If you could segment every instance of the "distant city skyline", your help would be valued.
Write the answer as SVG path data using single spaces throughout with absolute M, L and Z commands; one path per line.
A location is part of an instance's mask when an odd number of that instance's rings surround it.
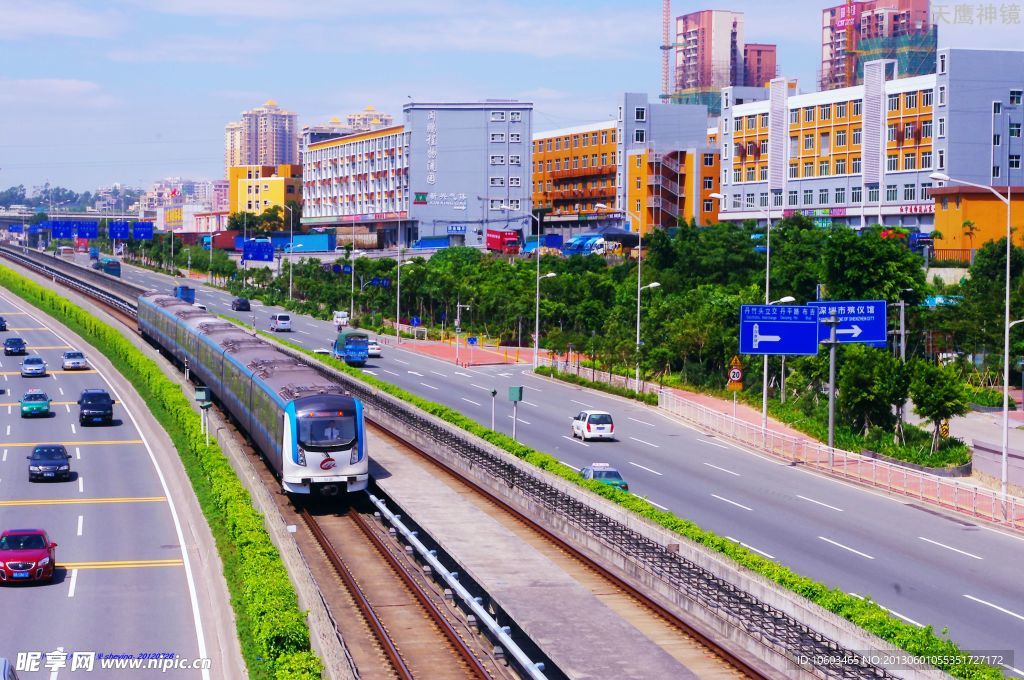
M 168 175 L 210 180 L 223 177 L 225 124 L 269 99 L 298 114 L 298 126 L 322 124 L 370 106 L 400 118 L 402 105 L 410 100 L 472 100 L 494 97 L 534 102 L 534 131 L 611 119 L 623 91 L 660 94 L 660 5 L 658 1 L 575 0 L 506 2 L 439 0 L 428 4 L 399 0 L 366 11 L 367 4 L 334 0 L 306 0 L 298 17 L 293 6 L 273 0 L 169 0 L 153 5 L 135 0 L 6 0 L 0 11 L 5 26 L 0 41 L 5 57 L 0 66 L 0 186 L 53 184 L 83 191 L 118 182 L 141 187 Z M 799 0 L 785 4 L 787 11 L 751 0 L 736 0 L 725 7 L 675 1 L 672 18 L 699 8 L 744 11 L 749 35 L 778 45 L 779 73 L 799 79 L 802 91 L 815 90 L 821 50 L 821 9 L 835 3 Z M 1024 19 L 1010 7 L 932 3 L 941 46 L 1012 48 L 1019 43 Z

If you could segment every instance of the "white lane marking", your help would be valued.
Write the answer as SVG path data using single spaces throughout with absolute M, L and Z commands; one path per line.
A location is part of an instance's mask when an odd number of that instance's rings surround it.
M 734 542 L 742 546 L 767 558 L 772 560 L 776 559 L 773 555 L 758 549 L 750 545 L 736 539 L 730 536 L 725 536 L 726 539 Z
M 3 450 L 2 458 L 2 462 L 6 462 L 8 453 L 8 450 L 6 449 Z
M 925 537 L 919 536 L 918 538 L 921 540 L 952 551 L 981 561 L 983 558 L 974 554 L 958 549 L 952 547 Z
M 644 500 L 650 504 L 664 511 L 669 511 L 669 508 L 655 502 L 649 498 L 643 497 Z
M 704 443 L 710 444 L 724 449 L 728 449 L 729 447 L 720 443 L 708 439 L 704 439 Z
M 913 625 L 923 628 L 924 625 L 893 610 L 887 608 L 875 602 L 880 608 L 899 618 L 904 620 Z M 849 595 L 862 600 L 866 598 L 856 593 L 850 592 Z
M 843 512 L 843 509 L 839 508 L 817 500 L 797 494 L 797 497 L 801 499 L 818 505 L 824 507 L 834 510 L 834 511 Z
M 627 461 L 629 464 L 657 475 L 659 476 L 663 476 L 663 474 L 657 471 L 652 469 L 636 463 L 632 461 Z
M 64 395 L 64 391 L 63 388 L 58 388 L 61 395 Z
M 737 477 L 741 476 L 740 474 L 730 470 L 705 462 L 704 461 L 704 465 L 721 471 Z
M 512 375 L 512 373 L 502 372 L 504 373 L 498 373 L 497 375 L 504 377 L 511 377 Z
M 299 338 L 294 338 L 295 342 L 303 344 L 305 344 L 305 342 L 304 340 Z
M 313 334 L 306 331 L 300 330 L 297 331 L 305 335 L 311 335 Z
M 393 360 L 397 363 L 399 363 L 405 365 L 409 365 L 409 362 L 395 358 Z
M 835 541 L 822 536 L 818 536 L 819 539 L 836 546 L 869 559 L 875 559 L 874 557 L 867 554 L 844 545 Z
M 69 413 L 70 413 L 70 406 L 67 404 L 65 404 L 66 412 Z
M 564 465 L 578 472 L 582 469 L 565 462 L 560 460 L 559 462 Z
M 463 397 L 461 400 L 475 405 L 477 406 L 481 406 L 481 404 L 472 400 Z
M 78 478 L 78 488 L 80 493 L 84 493 L 83 478 L 79 473 Z
M 659 445 L 654 444 L 631 436 L 629 436 L 629 439 L 646 445 L 653 448 L 660 448 Z
M 655 427 L 655 425 L 651 423 L 631 417 L 627 417 L 627 419 L 647 426 L 654 427 Z
M 83 536 L 83 522 L 84 518 L 83 515 L 79 515 L 77 525 L 77 536 Z
M 564 435 L 562 435 L 563 438 L 571 441 L 578 444 L 589 447 L 590 445 L 584 442 L 580 441 L 578 441 L 575 437 L 571 437 Z
M 1021 670 L 1014 667 L 1006 664 L 1000 663 L 999 665 L 1023 677 L 1024 677 L 1024 670 Z
M 391 371 L 387 369 L 380 369 L 386 373 L 387 373 L 391 375 L 398 376 L 400 375 L 396 372 Z
M 372 375 L 376 375 L 378 374 L 374 371 L 367 369 L 362 369 L 364 373 L 366 373 Z
M 56 374 L 52 373 L 49 375 L 56 381 L 57 381 L 57 377 Z
M 68 594 L 68 598 L 73 598 L 75 593 L 77 579 L 78 569 L 72 569 L 71 572 L 70 584 Z
M 526 385 L 524 387 L 527 389 L 535 391 L 542 391 L 541 389 Z
M 524 400 L 519 403 L 521 403 L 532 406 L 533 407 L 538 407 L 538 405 L 534 403 Z
M 471 377 L 471 375 L 460 371 L 456 371 L 453 373 L 466 377 Z
M 440 389 L 436 387 L 431 385 L 424 382 L 420 382 L 419 384 L 433 390 L 437 390 Z
M 1024 621 L 1024 615 L 1019 614 L 1004 608 L 997 605 L 975 597 L 968 594 L 964 594 L 964 597 L 973 601 L 983 604 L 1014 617 L 1020 620 Z
M 71 429 L 73 434 L 76 434 L 76 426 L 73 424 L 71 424 Z
M 447 377 L 447 375 L 446 374 L 431 370 L 430 371 L 430 372 L 436 375 L 443 377 Z
M 80 450 L 80 448 L 76 446 L 75 451 L 76 455 L 76 459 L 81 459 Z
M 717 499 L 749 511 L 753 511 L 752 508 L 720 496 L 716 494 L 711 494 L 711 496 Z
M 410 374 L 414 375 L 418 377 L 424 377 L 422 373 L 416 372 L 417 371 L 408 370 L 407 373 Z
M 594 408 L 590 405 L 573 399 L 569 400 L 571 401 L 578 404 L 588 408 Z
M 491 391 L 490 388 L 485 387 L 471 382 L 471 386 L 488 391 Z
M 519 422 L 527 425 L 531 425 L 531 423 L 527 421 L 517 418 L 515 419 Z M 511 414 L 506 417 L 513 418 Z

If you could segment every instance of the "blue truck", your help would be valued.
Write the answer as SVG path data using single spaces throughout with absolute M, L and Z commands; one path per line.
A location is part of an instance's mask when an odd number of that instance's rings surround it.
M 563 246 L 562 251 L 565 256 L 578 255 L 587 255 L 594 251 L 594 247 L 598 241 L 603 241 L 602 235 L 593 233 L 575 236 Z
M 448 247 L 449 243 L 449 238 L 446 234 L 445 236 L 440 236 L 421 238 L 413 242 L 412 247 L 414 249 L 440 249 Z
M 345 361 L 349 366 L 364 366 L 368 358 L 369 335 L 363 331 L 353 330 L 346 330 L 339 333 L 332 347 L 332 356 L 337 359 Z
M 540 240 L 541 248 L 563 249 L 564 241 L 562 234 L 543 234 Z M 534 252 L 537 247 L 537 237 L 533 236 L 526 239 L 522 252 L 524 254 Z
M 99 260 L 99 249 L 96 247 L 89 247 L 89 260 Z
M 189 286 L 179 285 L 174 288 L 174 297 L 190 304 L 195 303 L 195 289 Z

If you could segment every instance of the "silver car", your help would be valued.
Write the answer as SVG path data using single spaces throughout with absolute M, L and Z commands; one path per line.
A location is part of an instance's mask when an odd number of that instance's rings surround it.
M 63 370 L 81 370 L 88 369 L 89 366 L 83 353 L 79 351 L 68 351 L 63 353 L 62 358 L 62 366 Z
M 46 376 L 47 372 L 47 368 L 46 364 L 41 357 L 36 356 L 27 358 L 22 362 L 21 371 L 22 377 L 41 376 Z

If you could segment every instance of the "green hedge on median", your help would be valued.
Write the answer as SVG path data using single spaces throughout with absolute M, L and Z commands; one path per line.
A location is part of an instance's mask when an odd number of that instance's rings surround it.
M 309 680 L 321 678 L 322 663 L 310 650 L 309 630 L 305 614 L 299 610 L 295 592 L 284 565 L 263 524 L 263 518 L 254 508 L 249 494 L 216 444 L 207 445 L 200 431 L 200 419 L 181 388 L 165 376 L 161 368 L 120 333 L 65 298 L 0 265 L 0 285 L 59 320 L 104 354 L 124 377 L 130 381 L 175 444 L 215 539 L 224 567 L 242 649 L 251 677 L 285 680 Z
M 903 622 L 869 599 L 856 598 L 837 588 L 832 588 L 758 555 L 735 543 L 702 528 L 693 522 L 658 509 L 644 499 L 580 477 L 576 471 L 563 464 L 551 455 L 539 452 L 477 423 L 452 408 L 429 401 L 376 378 L 327 355 L 319 354 L 266 332 L 260 331 L 262 335 L 275 340 L 467 431 L 538 467 L 585 488 L 700 544 L 727 556 L 740 565 L 763 576 L 859 626 L 865 630 L 914 655 L 950 660 L 935 666 L 958 678 L 976 679 L 1003 678 L 1000 670 L 974 661 L 947 637 L 944 628 L 941 636 L 936 634 L 931 626 L 922 628 Z
M 639 392 L 635 390 L 613 384 L 589 380 L 579 375 L 562 371 L 558 371 L 546 366 L 540 366 L 534 369 L 537 374 L 552 377 L 562 381 L 636 400 L 652 405 L 658 405 L 658 395 L 655 393 Z

